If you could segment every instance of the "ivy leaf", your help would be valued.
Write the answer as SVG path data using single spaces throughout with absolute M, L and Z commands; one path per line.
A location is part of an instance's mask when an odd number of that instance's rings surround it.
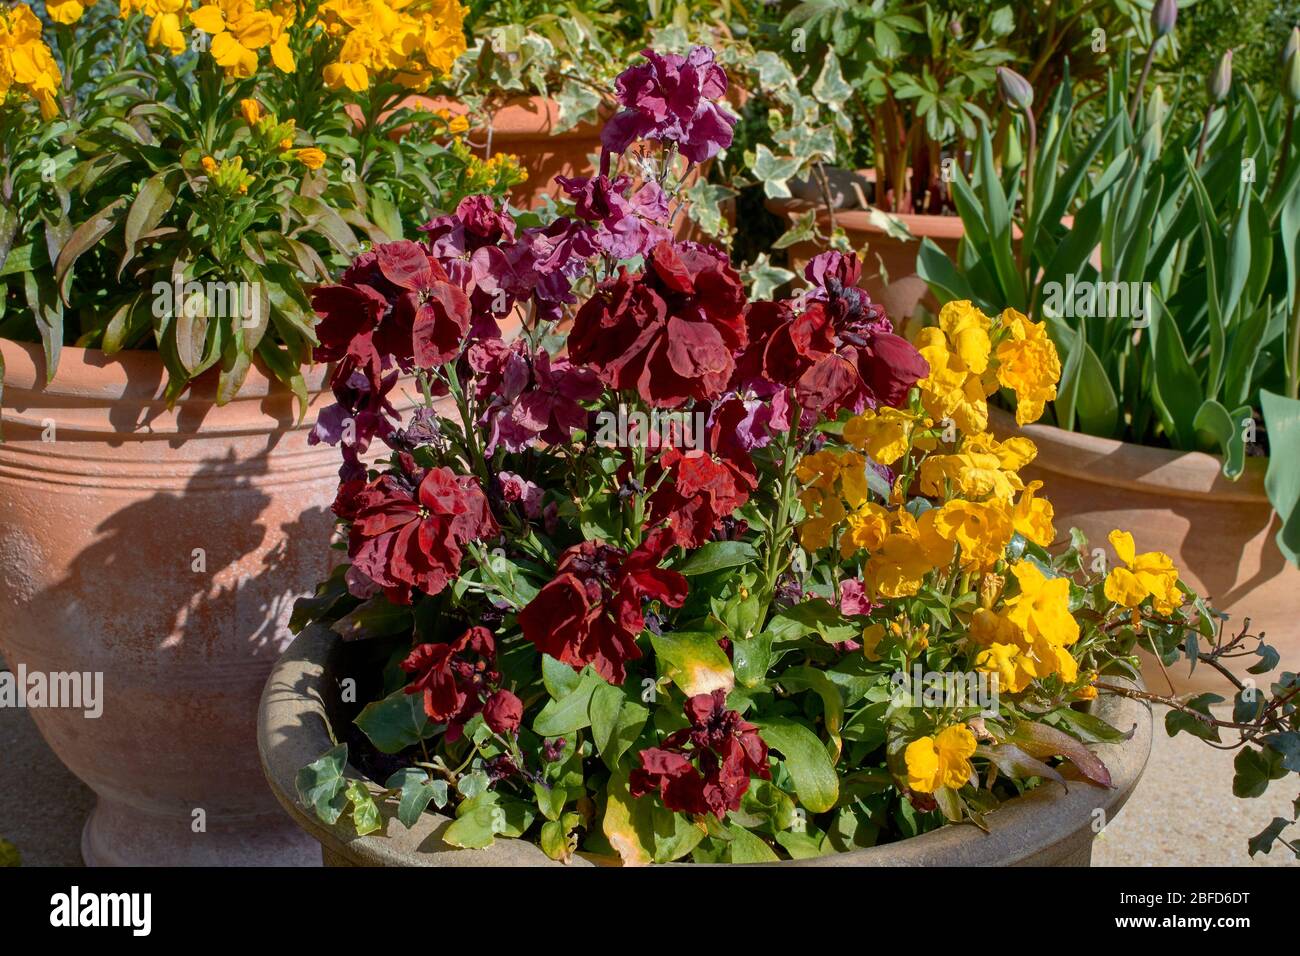
M 379 810 L 364 782 L 355 779 L 347 781 L 346 796 L 352 806 L 352 816 L 357 835 L 363 836 L 381 829 L 382 824 Z
M 408 828 L 413 827 L 431 802 L 441 809 L 448 801 L 448 786 L 445 780 L 433 780 L 426 771 L 416 768 L 404 768 L 391 776 L 385 783 L 385 788 L 400 790 L 398 818 L 402 824 Z
M 300 801 L 306 806 L 314 810 L 318 817 L 327 824 L 335 824 L 348 804 L 344 793 L 345 779 L 343 775 L 347 760 L 348 749 L 345 743 L 332 748 L 315 761 L 298 771 L 295 780 L 295 785 Z
M 367 704 L 353 721 L 382 753 L 396 754 L 424 739 L 433 729 L 423 707 L 423 695 L 419 693 L 407 694 L 404 687 L 379 700 Z

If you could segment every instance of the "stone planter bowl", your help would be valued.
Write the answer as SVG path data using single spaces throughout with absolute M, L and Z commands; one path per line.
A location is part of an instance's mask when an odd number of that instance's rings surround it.
M 276 664 L 261 699 L 257 739 L 265 776 L 278 801 L 295 822 L 321 845 L 323 863 L 330 866 L 559 866 L 530 841 L 502 838 L 485 850 L 463 850 L 446 845 L 440 837 L 452 819 L 429 811 L 409 830 L 396 819 L 395 807 L 381 803 L 382 831 L 358 838 L 348 818 L 328 826 L 300 804 L 295 791 L 295 774 L 335 745 L 330 731 L 335 682 L 346 675 L 343 640 L 327 629 L 312 626 L 299 634 Z M 1094 714 L 1123 730 L 1136 729 L 1130 740 L 1094 748 L 1113 776 L 1113 790 L 1091 785 L 1065 766 L 1069 791 L 1051 783 L 1007 803 L 986 817 L 991 830 L 987 834 L 970 825 L 950 826 L 901 842 L 813 859 L 782 862 L 780 866 L 1086 866 L 1090 863 L 1095 811 L 1101 809 L 1105 822 L 1113 819 L 1134 789 L 1147 761 L 1151 746 L 1152 720 L 1148 706 L 1126 698 L 1105 695 L 1095 704 Z M 579 854 L 570 865 L 603 865 L 614 861 Z M 367 785 L 376 797 L 382 789 L 368 780 Z M 366 779 L 349 765 L 348 776 Z

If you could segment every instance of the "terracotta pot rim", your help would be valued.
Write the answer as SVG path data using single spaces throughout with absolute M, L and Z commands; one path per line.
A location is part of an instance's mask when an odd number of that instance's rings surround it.
M 503 838 L 483 851 L 459 851 L 444 844 L 439 835 L 451 821 L 447 816 L 426 812 L 412 829 L 401 825 L 391 807 L 380 804 L 384 835 L 357 836 L 346 820 L 329 826 L 298 804 L 294 780 L 298 771 L 334 746 L 321 692 L 343 640 L 325 627 L 311 626 L 298 635 L 274 666 L 258 707 L 258 749 L 266 779 L 283 808 L 328 851 L 363 865 L 511 866 L 558 865 L 528 840 Z M 1113 790 L 1088 784 L 1066 767 L 1068 791 L 1049 784 L 1008 802 L 987 816 L 988 834 L 972 826 L 947 826 L 906 841 L 809 860 L 782 861 L 781 866 L 852 865 L 883 866 L 1012 865 L 1044 861 L 1052 850 L 1091 825 L 1097 808 L 1113 819 L 1138 782 L 1151 751 L 1152 719 L 1149 705 L 1127 698 L 1103 694 L 1094 705 L 1095 714 L 1121 730 L 1135 729 L 1131 739 L 1094 748 L 1112 775 Z M 373 797 L 383 791 L 348 765 L 347 776 L 363 780 Z M 590 865 L 608 862 L 582 853 L 572 863 Z
M 926 238 L 945 240 L 960 240 L 964 235 L 964 228 L 960 216 L 950 215 L 901 213 L 885 213 L 906 225 L 916 241 Z M 871 210 L 853 209 L 836 210 L 835 222 L 849 232 L 864 233 L 902 243 L 909 241 L 891 237 L 881 228 L 871 221 Z M 765 204 L 769 211 L 792 220 L 812 210 L 818 210 L 818 221 L 829 221 L 829 212 L 823 204 L 791 198 L 787 199 L 768 199 Z
M 599 137 L 600 125 L 590 122 L 584 122 L 562 132 L 552 132 L 559 121 L 560 106 L 556 99 L 536 95 L 510 97 L 489 110 L 494 145 L 499 141 L 511 142 L 544 141 L 558 139 L 589 139 Z M 471 111 L 468 105 L 451 97 L 430 97 L 419 96 L 410 98 L 427 101 L 429 109 L 446 109 L 453 115 L 466 115 Z M 476 138 L 485 134 L 487 129 L 475 127 L 471 133 Z M 606 107 L 601 111 L 613 115 L 613 109 Z
M 1018 432 L 1033 440 L 1040 453 L 1033 463 L 1036 468 L 1082 481 L 1160 496 L 1269 505 L 1264 483 L 1268 458 L 1246 458 L 1243 475 L 1235 482 L 1223 476 L 1221 459 L 1210 454 L 1154 447 L 1070 431 L 1046 424 L 1017 425 L 1012 414 L 990 406 L 990 427 L 996 434 L 1005 435 Z
M 54 379 L 45 384 L 45 353 L 41 344 L 0 339 L 0 351 L 5 361 L 4 386 L 6 405 L 10 404 L 10 395 L 16 392 L 38 392 L 51 397 L 64 397 L 108 403 L 120 402 L 165 403 L 166 370 L 157 350 L 124 350 L 111 354 L 98 349 L 62 346 Z M 292 394 L 289 389 L 269 374 L 260 359 L 255 359 L 241 388 L 230 404 Z M 215 400 L 216 370 L 210 369 L 194 381 L 175 402 L 175 406 L 212 404 Z M 302 368 L 310 394 L 324 390 L 328 367 L 321 362 Z

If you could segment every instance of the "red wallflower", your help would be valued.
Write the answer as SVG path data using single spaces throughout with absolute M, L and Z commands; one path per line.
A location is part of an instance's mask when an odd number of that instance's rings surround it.
M 343 274 L 339 284 L 322 286 L 313 291 L 312 303 L 321 319 L 315 330 L 320 343 L 313 354 L 316 361 L 352 360 L 342 365 L 379 370 L 390 355 L 402 368 L 439 366 L 455 357 L 470 326 L 469 298 L 447 275 L 441 264 L 423 245 L 407 240 L 378 245 L 358 257 Z
M 461 736 L 463 725 L 484 707 L 480 695 L 500 678 L 495 669 L 495 646 L 492 633 L 483 627 L 472 627 L 453 643 L 424 643 L 416 646 L 400 665 L 403 670 L 416 676 L 405 689 L 406 694 L 423 693 L 424 712 L 434 721 L 447 724 L 446 739 L 453 742 Z
M 601 284 L 595 295 L 579 309 L 568 343 L 573 362 L 594 368 L 606 384 L 618 389 L 637 391 L 644 400 L 657 407 L 675 407 L 690 399 L 711 400 L 722 395 L 735 369 L 733 354 L 745 345 L 744 294 L 738 275 L 725 256 L 713 248 L 689 242 L 661 242 L 651 250 L 644 273 L 621 273 Z
M 651 523 L 656 525 L 668 519 L 674 544 L 694 549 L 709 540 L 717 527 L 748 499 L 747 477 L 735 467 L 701 450 L 681 451 L 670 445 L 647 471 L 646 485 L 650 487 L 659 486 L 649 499 Z
M 697 695 L 687 700 L 684 709 L 691 726 L 667 736 L 659 748 L 648 748 L 640 753 L 641 767 L 632 771 L 629 780 L 630 793 L 637 797 L 656 791 L 667 809 L 690 814 L 713 813 L 720 821 L 729 810 L 737 810 L 753 776 L 770 779 L 767 747 L 755 725 L 745 722 L 737 711 L 725 709 L 726 692 L 720 689 L 710 694 Z
M 484 704 L 483 711 L 485 721 L 492 730 L 499 734 L 512 733 L 519 728 L 523 713 L 523 702 L 514 694 L 507 690 L 498 690 L 490 696 Z
M 802 410 L 834 415 L 841 407 L 860 412 L 864 407 L 902 406 L 913 384 L 928 373 L 928 366 L 915 347 L 894 332 L 882 309 L 855 285 L 861 270 L 855 256 L 821 255 L 804 270 L 814 287 L 805 298 L 812 304 L 800 311 L 790 303 L 753 303 L 746 311 L 749 346 L 740 357 L 733 385 L 742 389 L 760 384 L 791 387 Z
M 687 594 L 687 580 L 676 572 L 658 566 L 672 542 L 666 528 L 652 532 L 640 546 L 630 553 L 597 541 L 583 541 L 561 553 L 556 575 L 517 616 L 524 635 L 541 651 L 578 669 L 589 664 L 610 683 L 621 684 L 626 678 L 625 663 L 643 656 L 635 641 L 644 628 L 643 601 L 655 599 L 670 607 L 680 607 Z
M 335 510 L 352 520 L 348 549 L 354 568 L 380 586 L 393 603 L 410 604 L 415 589 L 430 595 L 438 593 L 458 574 L 464 543 L 496 536 L 499 532 L 486 498 L 473 477 L 456 475 L 445 466 L 420 473 L 406 455 L 407 472 L 385 474 L 357 489 L 354 483 L 341 491 Z

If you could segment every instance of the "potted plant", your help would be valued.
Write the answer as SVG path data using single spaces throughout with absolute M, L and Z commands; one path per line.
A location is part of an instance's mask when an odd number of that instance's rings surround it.
M 1113 815 L 1139 776 L 1149 744 L 1146 693 L 1129 683 L 1138 636 L 1189 649 L 1217 668 L 1224 653 L 1254 653 L 1270 668 L 1277 656 L 1245 632 L 1226 639 L 1212 612 L 1182 584 L 1168 556 L 1136 552 L 1131 536 L 1113 531 L 1114 566 L 1089 565 L 1083 540 L 1053 554 L 1052 506 L 1017 475 L 1034 451 L 1023 437 L 1000 443 L 966 415 L 994 381 L 1041 407 L 1059 378 L 1060 362 L 1043 326 L 1010 309 L 995 318 L 956 305 L 913 347 L 858 288 L 858 260 L 832 251 L 813 259 L 799 298 L 752 302 L 721 251 L 665 237 L 670 208 L 656 182 L 628 182 L 614 163 L 650 151 L 716 151 L 730 142 L 722 75 L 705 49 L 674 60 L 651 53 L 628 73 L 603 170 L 581 193 L 637 195 L 641 221 L 616 202 L 581 202 L 575 216 L 513 234 L 494 205 L 475 206 L 524 287 L 554 286 L 575 309 L 567 337 L 540 321 L 512 346 L 478 339 L 464 314 L 443 317 L 445 349 L 417 363 L 426 396 L 448 393 L 458 409 L 438 426 L 394 430 L 388 459 L 345 478 L 335 503 L 350 560 L 296 607 L 294 626 L 305 628 L 266 685 L 258 741 L 271 789 L 333 862 L 351 865 L 834 861 L 912 863 L 1087 863 L 1095 809 Z M 381 244 L 318 296 L 329 338 L 367 368 L 383 363 L 380 340 L 407 288 L 435 288 L 445 255 L 437 244 Z M 1244 688 L 1238 725 L 1283 760 L 1295 725 L 1293 674 L 1269 696 Z M 1169 728 L 1219 733 L 1206 702 L 1169 701 L 1179 718 Z
M 996 172 L 988 135 L 983 136 L 971 183 L 960 175 L 953 186 L 968 232 L 955 258 L 926 243 L 917 266 L 942 301 L 1010 302 L 1045 321 L 1064 357 L 1062 382 L 1047 423 L 1029 428 L 1041 450 L 1035 467 L 1054 493 L 1060 513 L 1093 537 L 1121 516 L 1155 545 L 1174 556 L 1190 581 L 1228 614 L 1245 615 L 1292 653 L 1290 609 L 1300 576 L 1296 527 L 1300 482 L 1293 445 L 1299 421 L 1295 236 L 1300 229 L 1300 163 L 1291 133 L 1295 109 L 1284 88 L 1261 105 L 1244 84 L 1232 89 L 1230 52 L 1209 82 L 1214 94 L 1201 124 L 1177 135 L 1159 87 L 1144 102 L 1121 68 L 1110 77 L 1101 126 L 1080 144 L 1071 144 L 1076 110 L 1063 86 L 1045 115 L 1043 141 L 1034 147 L 1035 122 L 1027 112 L 1025 163 Z M 1217 675 L 1204 670 L 1192 688 L 1218 684 Z M 1059 223 L 1068 210 L 1075 215 L 1069 229 Z
M 586 2 L 558 4 L 550 0 L 523 0 L 511 3 L 480 2 L 468 4 L 467 25 L 477 39 L 457 65 L 458 102 L 444 101 L 434 104 L 471 117 L 470 142 L 484 159 L 503 151 L 520 157 L 528 174 L 527 184 L 516 187 L 511 196 L 524 209 L 534 208 L 545 194 L 556 199 L 555 177 L 590 176 L 593 157 L 600 153 L 600 123 L 617 108 L 613 81 L 628 59 L 649 46 L 666 52 L 683 53 L 695 42 L 706 42 L 721 50 L 736 43 L 734 36 L 753 15 L 746 4 L 733 4 L 724 9 L 708 3 L 644 4 Z M 684 218 L 678 227 L 684 229 L 692 221 Z
M 100 795 L 83 844 L 93 863 L 273 862 L 294 859 L 302 844 L 265 796 L 252 755 L 256 696 L 280 648 L 292 603 L 331 567 L 329 555 L 303 545 L 328 532 L 338 456 L 312 436 L 319 414 L 332 402 L 324 367 L 311 367 L 317 340 L 310 290 L 360 249 L 362 240 L 391 240 L 424 221 L 423 206 L 457 201 L 456 188 L 493 188 L 492 175 L 454 155 L 444 130 L 390 146 L 385 127 L 351 128 L 343 106 L 361 100 L 339 77 L 362 67 L 348 59 L 346 25 L 326 37 L 311 10 L 291 23 L 264 6 L 233 27 L 220 4 L 170 14 L 151 4 L 51 4 L 46 27 L 22 4 L 3 7 L 4 62 L 38 66 L 1 72 L 7 85 L 0 127 L 0 377 L 3 388 L 3 440 L 0 444 L 0 542 L 8 581 L 0 597 L 0 647 L 9 666 L 33 672 L 101 671 L 106 694 L 102 717 L 87 721 L 77 709 L 33 709 L 34 719 L 59 757 Z M 424 68 L 422 84 L 463 47 L 459 22 L 435 20 L 404 66 Z M 371 91 L 389 85 L 401 63 L 368 71 Z M 429 11 L 408 5 L 401 17 L 414 30 Z M 396 407 L 410 404 L 399 389 L 388 396 Z

